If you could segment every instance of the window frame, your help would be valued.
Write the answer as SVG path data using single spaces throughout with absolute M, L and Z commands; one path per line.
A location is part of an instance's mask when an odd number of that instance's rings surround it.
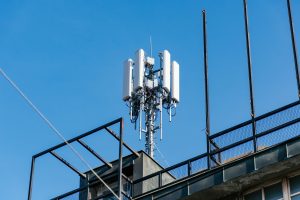
M 261 191 L 262 199 L 262 200 L 266 200 L 265 197 L 265 188 L 269 187 L 276 184 L 281 183 L 283 197 L 280 199 L 278 200 L 291 200 L 291 197 L 295 196 L 300 194 L 300 191 L 292 195 L 290 193 L 290 181 L 289 183 L 290 178 L 292 178 L 300 175 L 300 172 L 298 172 L 289 175 L 283 178 L 273 179 L 275 180 L 267 181 L 266 183 L 260 184 L 260 185 L 245 191 L 245 192 L 242 193 L 242 200 L 245 200 L 245 196 L 252 193 L 256 191 Z
M 290 179 L 295 177 L 300 176 L 300 172 L 297 172 L 293 173 L 289 175 L 286 177 L 287 181 L 288 197 L 289 197 L 288 200 L 292 200 L 290 199 L 295 196 L 300 195 L 300 191 L 293 194 L 291 194 L 291 190 Z

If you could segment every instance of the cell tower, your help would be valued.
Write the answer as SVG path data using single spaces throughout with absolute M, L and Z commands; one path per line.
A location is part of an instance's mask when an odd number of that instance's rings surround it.
M 123 96 L 123 100 L 126 101 L 130 110 L 130 116 L 131 122 L 135 124 L 135 129 L 138 118 L 139 120 L 139 137 L 141 141 L 142 133 L 145 133 L 145 150 L 148 155 L 153 158 L 154 156 L 155 140 L 154 135 L 158 129 L 160 132 L 160 138 L 162 141 L 162 111 L 164 107 L 169 115 L 169 120 L 171 123 L 171 119 L 176 113 L 176 106 L 179 102 L 179 64 L 175 61 L 171 61 L 171 57 L 169 51 L 165 50 L 159 53 L 160 66 L 159 69 L 154 69 L 155 61 L 154 57 L 147 57 L 143 49 L 136 50 L 135 61 L 128 59 L 124 61 L 124 75 Z M 144 120 L 145 127 L 142 126 L 142 120 Z M 159 115 L 159 125 L 155 125 L 158 120 Z

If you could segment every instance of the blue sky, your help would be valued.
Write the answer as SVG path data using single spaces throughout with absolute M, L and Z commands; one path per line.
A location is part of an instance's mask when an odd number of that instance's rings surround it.
M 121 99 L 122 89 L 122 64 L 124 59 L 134 56 L 134 52 L 139 48 L 143 48 L 149 53 L 149 36 L 152 36 L 154 56 L 160 51 L 167 48 L 171 53 L 172 58 L 181 64 L 181 102 L 178 107 L 176 116 L 171 123 L 166 120 L 168 115 L 164 114 L 164 140 L 156 142 L 165 159 L 157 153 L 157 160 L 164 165 L 173 164 L 205 152 L 205 139 L 203 130 L 205 126 L 203 72 L 202 23 L 201 10 L 206 8 L 207 12 L 209 77 L 211 108 L 211 124 L 213 133 L 250 119 L 250 112 L 242 0 L 204 0 L 174 1 L 102 0 L 81 1 L 77 0 L 10 1 L 2 0 L 0 4 L 0 66 L 20 87 L 66 137 L 70 138 L 119 117 L 125 117 L 125 141 L 137 150 L 144 149 L 144 141 L 138 141 L 138 133 L 130 123 L 127 108 Z M 256 114 L 259 115 L 297 100 L 297 91 L 288 18 L 285 0 L 249 0 L 249 22 L 253 64 L 253 76 Z M 0 77 L 0 134 L 0 161 L 0 199 L 8 199 L 21 200 L 26 198 L 28 185 L 31 156 L 62 141 L 60 140 L 12 88 L 3 77 Z M 77 187 L 79 183 L 78 177 L 52 158 L 48 156 L 37 161 L 33 199 L 47 199 Z M 118 151 L 117 146 L 110 137 L 103 134 L 88 141 L 108 160 L 114 159 Z M 300 50 L 300 11 L 300 1 L 292 0 L 297 46 Z M 73 161 L 78 168 L 84 169 L 83 165 L 65 148 L 60 153 Z M 84 153 L 93 166 L 100 164 Z

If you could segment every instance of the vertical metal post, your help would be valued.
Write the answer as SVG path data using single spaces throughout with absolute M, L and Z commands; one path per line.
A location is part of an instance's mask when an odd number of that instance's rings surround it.
M 295 65 L 296 79 L 297 81 L 298 95 L 299 101 L 300 99 L 300 85 L 299 70 L 299 66 L 297 54 L 296 41 L 294 33 L 294 28 L 292 15 L 291 6 L 290 0 L 287 0 L 287 4 L 289 19 L 290 29 L 292 42 L 293 52 L 294 61 Z
M 249 84 L 250 100 L 251 112 L 252 126 L 253 138 L 254 152 L 258 151 L 257 150 L 256 133 L 255 114 L 254 102 L 253 91 L 252 69 L 251 51 L 250 48 L 250 38 L 248 24 L 248 15 L 247 4 L 247 0 L 244 0 L 244 20 L 245 24 L 246 42 L 247 56 L 248 72 Z
M 204 54 L 204 67 L 205 85 L 205 103 L 206 121 L 206 129 L 207 147 L 207 154 L 208 152 L 207 161 L 208 169 L 212 168 L 211 167 L 210 152 L 210 137 L 209 139 L 210 133 L 210 125 L 209 106 L 209 98 L 208 79 L 208 72 L 207 53 L 207 45 L 206 20 L 206 11 L 204 10 L 202 11 L 203 21 L 203 36 Z
M 187 168 L 188 166 L 188 176 L 189 176 L 193 173 L 191 172 L 192 168 L 191 161 L 189 159 L 188 163 Z
M 159 180 L 159 188 L 162 187 L 162 173 L 160 172 L 158 176 Z
M 28 200 L 31 200 L 32 196 L 32 192 L 33 180 L 34 172 L 35 162 L 35 158 L 33 155 L 31 163 L 30 178 L 29 183 L 28 196 Z
M 120 132 L 119 148 L 119 178 L 118 176 L 119 180 L 118 182 L 119 186 L 119 189 L 118 193 L 119 191 L 118 197 L 119 195 L 119 200 L 123 199 L 122 198 L 122 188 L 123 190 L 122 183 L 122 155 L 123 139 L 123 118 L 121 118 L 120 123 L 120 127 L 119 134 Z

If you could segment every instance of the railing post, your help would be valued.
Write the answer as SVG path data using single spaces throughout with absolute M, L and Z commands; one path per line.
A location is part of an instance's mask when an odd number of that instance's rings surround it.
M 300 86 L 299 69 L 298 56 L 297 54 L 296 41 L 294 33 L 294 28 L 292 14 L 291 5 L 290 0 L 287 0 L 287 4 L 289 20 L 290 29 L 292 42 L 293 52 L 294 61 L 295 67 L 296 79 L 297 81 L 298 95 L 299 101 L 300 99 Z
M 251 49 L 250 48 L 250 37 L 248 25 L 248 15 L 247 4 L 247 0 L 245 0 L 243 1 L 244 9 L 244 21 L 245 25 L 246 43 L 247 55 L 248 73 L 249 84 L 250 100 L 251 111 L 252 129 L 253 138 L 254 152 L 258 151 L 257 150 L 256 131 L 255 113 L 254 102 L 253 88 L 252 71 Z
M 119 200 L 122 200 L 122 172 L 122 155 L 123 139 L 123 118 L 121 118 L 119 124 L 120 122 L 120 127 L 119 134 L 120 132 L 119 148 L 119 179 L 118 181 L 119 189 L 118 193 L 119 191 L 118 197 L 119 195 Z
M 189 159 L 188 164 L 188 176 L 192 175 L 191 174 L 191 161 Z
M 159 187 L 162 187 L 162 173 L 159 173 L 159 177 L 158 175 L 159 181 L 158 179 L 159 183 Z
M 33 180 L 34 172 L 35 162 L 35 158 L 33 155 L 31 163 L 30 177 L 29 182 L 28 196 L 28 200 L 31 200 L 32 198 L 32 192 Z
M 208 78 L 208 72 L 207 53 L 207 48 L 206 23 L 206 11 L 204 10 L 202 11 L 203 23 L 203 36 L 204 54 L 204 67 L 205 85 L 205 102 L 206 120 L 206 126 L 205 131 L 206 129 L 207 147 L 207 156 L 208 154 L 207 161 L 208 169 L 212 168 L 211 167 L 210 154 L 210 125 L 209 106 L 209 97 Z

